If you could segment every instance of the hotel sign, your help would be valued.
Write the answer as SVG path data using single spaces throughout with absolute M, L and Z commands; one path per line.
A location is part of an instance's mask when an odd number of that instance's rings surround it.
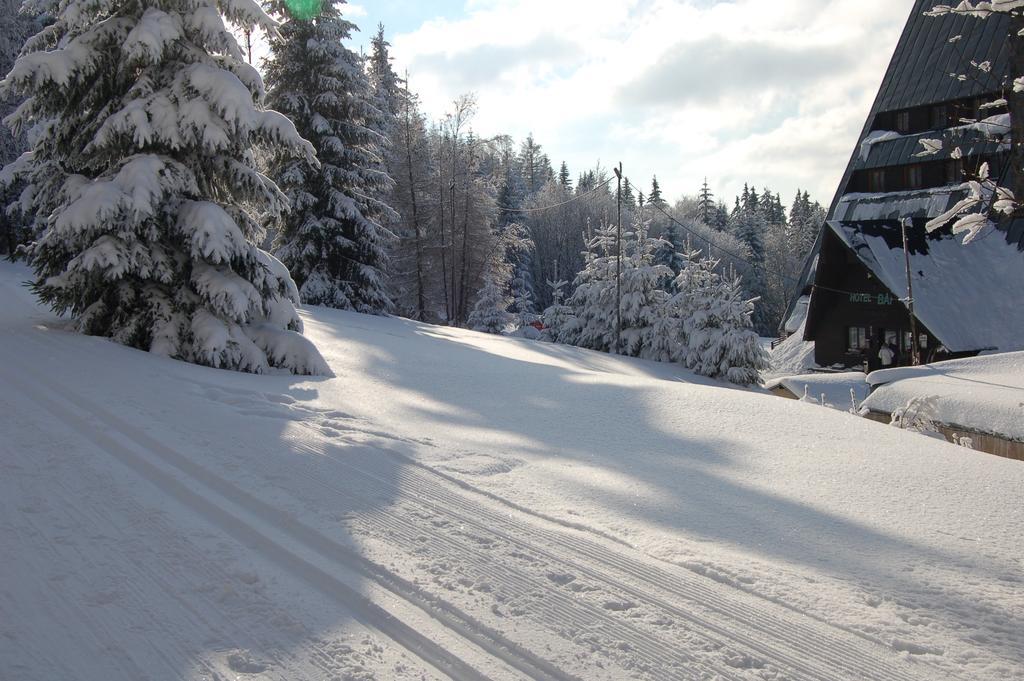
M 873 304 L 882 306 L 895 304 L 899 300 L 889 293 L 882 293 L 876 294 L 851 292 L 849 295 L 849 302 L 857 304 Z

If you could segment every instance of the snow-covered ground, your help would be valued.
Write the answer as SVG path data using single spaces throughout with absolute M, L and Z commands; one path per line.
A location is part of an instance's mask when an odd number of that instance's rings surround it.
M 934 417 L 942 423 L 1024 442 L 1024 352 L 1011 352 L 965 359 L 947 361 L 924 366 L 895 368 L 873 372 L 866 380 L 876 388 L 864 406 L 875 411 L 891 413 L 914 399 L 933 398 Z
M 1024 669 L 1024 466 L 829 410 L 693 378 L 676 368 L 563 347 L 323 309 L 306 314 L 307 330 L 337 375 L 331 379 L 246 375 L 188 365 L 67 332 L 18 285 L 28 272 L 4 262 L 0 277 L 0 678 L 31 680 L 272 679 L 1020 679 Z

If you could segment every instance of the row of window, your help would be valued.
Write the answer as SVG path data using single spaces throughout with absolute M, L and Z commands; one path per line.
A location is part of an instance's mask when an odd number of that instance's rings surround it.
M 895 349 L 898 355 L 904 355 L 909 353 L 913 343 L 911 331 L 879 329 L 876 337 L 872 327 L 851 326 L 847 328 L 848 334 L 848 351 L 852 353 L 866 353 L 872 349 L 872 337 L 880 340 L 884 338 L 886 344 Z M 926 350 L 928 346 L 927 334 L 918 333 L 918 344 L 920 349 Z
M 934 130 L 941 130 L 962 125 L 965 120 L 979 120 L 995 115 L 1007 112 L 1006 106 L 994 107 L 987 106 L 1001 97 L 998 93 L 991 93 L 987 95 L 893 111 L 878 113 L 873 121 L 872 130 L 891 130 L 904 134 L 914 134 Z
M 950 159 L 855 171 L 851 177 L 847 191 L 876 193 L 925 189 L 960 184 L 967 179 L 968 170 L 974 173 L 983 161 L 988 161 L 991 174 L 999 176 L 1002 160 L 999 156 L 985 159 L 969 158 L 965 166 L 965 159 Z

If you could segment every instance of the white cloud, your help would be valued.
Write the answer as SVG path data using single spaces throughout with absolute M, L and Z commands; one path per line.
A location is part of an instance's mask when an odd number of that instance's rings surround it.
M 608 166 L 621 159 L 638 184 L 646 185 L 654 172 L 671 196 L 695 192 L 705 174 L 721 197 L 732 197 L 746 181 L 773 187 L 788 202 L 799 185 L 827 203 L 846 164 L 911 5 L 890 0 L 739 0 L 716 3 L 664 0 L 469 0 L 462 18 L 429 20 L 413 32 L 391 37 L 398 70 L 410 69 L 412 88 L 419 93 L 428 114 L 439 117 L 455 97 L 470 88 L 478 94 L 479 112 L 476 124 L 480 134 L 509 133 L 520 139 L 531 131 L 556 162 L 565 159 L 576 173 L 600 159 Z

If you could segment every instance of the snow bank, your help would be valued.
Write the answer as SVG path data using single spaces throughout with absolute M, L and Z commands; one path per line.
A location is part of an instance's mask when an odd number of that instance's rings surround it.
M 925 366 L 888 369 L 873 372 L 866 378 L 874 390 L 863 406 L 875 411 L 890 413 L 903 406 L 912 399 L 934 397 L 935 418 L 944 424 L 1024 442 L 1024 352 L 1012 352 L 936 363 Z
M 793 333 L 771 351 L 769 376 L 804 374 L 817 365 L 814 360 L 814 341 L 804 341 L 805 318 Z

